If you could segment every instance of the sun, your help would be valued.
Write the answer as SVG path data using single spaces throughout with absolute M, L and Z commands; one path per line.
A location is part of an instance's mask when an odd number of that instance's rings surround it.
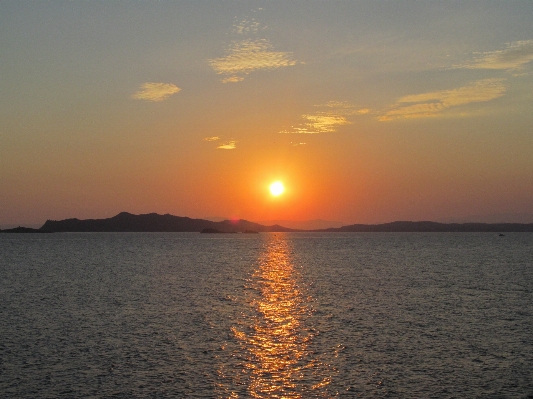
M 277 197 L 284 193 L 285 189 L 285 188 L 282 182 L 280 181 L 274 181 L 269 187 L 271 195 Z

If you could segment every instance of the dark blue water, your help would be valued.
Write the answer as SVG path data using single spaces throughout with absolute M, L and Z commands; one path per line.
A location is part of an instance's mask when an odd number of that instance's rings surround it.
M 330 398 L 533 398 L 533 234 L 448 233 L 418 234 L 407 233 L 325 234 L 320 233 L 203 235 L 191 233 L 143 234 L 131 233 L 101 234 L 0 235 L 0 396 L 8 398 Z

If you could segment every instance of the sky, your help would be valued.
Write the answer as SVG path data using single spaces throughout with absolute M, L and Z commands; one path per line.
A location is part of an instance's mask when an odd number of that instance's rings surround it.
M 325 219 L 345 223 L 380 223 L 401 220 L 465 221 L 474 217 L 533 218 L 533 1 L 379 1 L 229 1 L 4 1 L 0 2 L 0 225 L 41 225 L 48 219 L 111 217 L 120 212 L 169 214 L 199 218 L 216 217 L 248 219 L 252 221 Z M 284 194 L 273 198 L 267 187 L 278 179 L 286 185 Z

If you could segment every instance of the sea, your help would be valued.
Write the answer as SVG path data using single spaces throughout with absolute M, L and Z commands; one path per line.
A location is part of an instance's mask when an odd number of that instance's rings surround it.
M 51 234 L 0 234 L 0 398 L 416 398 L 533 398 L 533 233 L 362 233 L 271 233 L 249 234 L 151 233 L 59 233 Z

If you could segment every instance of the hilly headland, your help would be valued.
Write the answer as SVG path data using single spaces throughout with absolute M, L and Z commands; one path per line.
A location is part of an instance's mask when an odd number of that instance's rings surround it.
M 113 217 L 104 219 L 89 219 L 85 220 L 73 219 L 67 219 L 58 221 L 48 220 L 45 223 L 39 230 L 46 232 L 189 232 L 214 231 L 225 233 L 234 233 L 247 231 L 268 232 L 287 232 L 295 230 L 276 225 L 267 226 L 241 219 L 237 220 L 227 220 L 216 222 L 203 219 L 197 219 L 186 217 L 176 216 L 168 214 L 162 215 L 155 213 L 137 215 L 126 212 L 122 212 Z
M 491 232 L 495 233 L 516 232 L 533 232 L 533 224 L 513 223 L 442 223 L 427 221 L 398 221 L 380 224 L 353 224 L 336 228 L 318 229 L 292 229 L 278 224 L 270 225 L 265 225 L 241 219 L 235 220 L 214 221 L 177 216 L 166 214 L 162 215 L 154 213 L 136 215 L 126 212 L 122 212 L 110 218 L 81 220 L 76 218 L 60 220 L 47 220 L 44 225 L 37 229 L 22 227 L 0 230 L 0 233 L 49 233 L 72 232 L 207 232 L 234 233 L 257 232 L 380 232 Z

